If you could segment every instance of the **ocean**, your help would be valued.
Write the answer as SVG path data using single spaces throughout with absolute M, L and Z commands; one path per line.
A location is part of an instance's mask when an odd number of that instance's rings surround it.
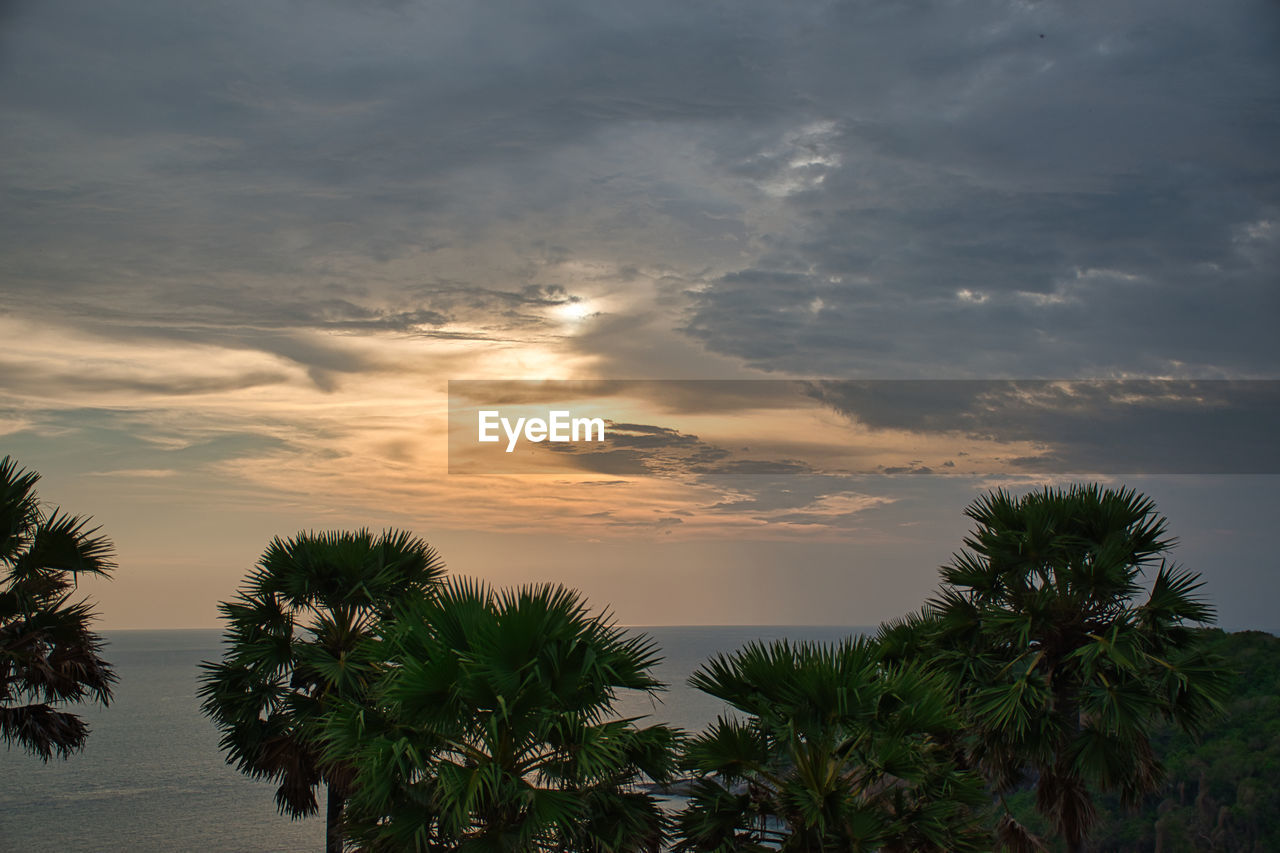
M 0 850 L 4 853 L 132 853 L 266 853 L 323 850 L 323 814 L 296 822 L 276 812 L 272 784 L 250 780 L 225 763 L 213 725 L 200 712 L 196 695 L 199 662 L 220 657 L 219 630 L 107 632 L 105 657 L 114 664 L 120 680 L 110 709 L 82 708 L 92 730 L 85 750 L 67 760 L 53 759 L 47 764 L 15 748 L 0 752 Z M 721 702 L 686 686 L 685 681 L 711 654 L 731 651 L 754 639 L 834 640 L 866 629 L 842 627 L 634 627 L 656 639 L 665 657 L 656 674 L 670 686 L 657 703 L 644 696 L 625 696 L 617 708 L 626 716 L 649 715 L 651 722 L 667 722 L 695 732 L 725 710 Z

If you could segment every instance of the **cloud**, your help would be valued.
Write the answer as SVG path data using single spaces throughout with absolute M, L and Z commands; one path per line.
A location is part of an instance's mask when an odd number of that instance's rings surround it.
M 1280 421 L 1280 383 L 1275 380 L 1129 380 L 888 380 L 593 382 L 456 382 L 451 384 L 451 449 L 460 464 L 467 451 L 471 471 L 536 473 L 560 465 L 618 475 L 688 478 L 735 475 L 1041 475 L 1280 473 L 1280 459 L 1272 437 Z M 545 417 L 551 409 L 600 417 L 606 425 L 604 441 L 533 444 L 512 455 L 498 445 L 474 445 L 476 410 L 497 408 L 505 416 Z M 613 420 L 608 415 L 621 411 L 655 420 L 647 422 Z
M 832 7 L 830 26 L 815 27 L 806 65 L 828 72 L 807 104 L 828 118 L 813 157 L 823 178 L 786 196 L 792 228 L 773 230 L 754 258 L 695 290 L 688 331 L 714 351 L 741 357 L 760 369 L 837 377 L 1112 376 L 1127 374 L 1177 376 L 1272 375 L 1277 351 L 1262 319 L 1278 307 L 1269 281 L 1278 255 L 1273 232 L 1250 228 L 1273 220 L 1280 205 L 1280 172 L 1266 153 L 1280 141 L 1280 128 L 1265 115 L 1280 102 L 1280 67 L 1261 32 L 1276 32 L 1276 8 L 1248 2 L 1210 11 L 1182 4 L 1159 27 L 1148 3 L 1124 4 L 1107 17 L 1045 4 L 988 4 L 858 21 L 851 7 Z M 754 168 L 804 133 L 799 124 L 724 153 L 725 168 L 754 181 L 766 195 L 777 176 Z M 1259 233 L 1244 252 L 1241 234 Z M 836 80 L 858 81 L 834 92 Z
M 808 395 L 791 379 L 1275 379 L 1280 249 L 1279 10 L 1268 0 L 1071 3 L 986 0 L 898 4 L 629 2 L 289 4 L 72 0 L 4 5 L 0 41 L 0 247 L 1 431 L 12 446 L 41 448 L 76 471 L 179 471 L 137 486 L 208 500 L 382 516 L 458 529 L 590 530 L 602 536 L 866 537 L 887 512 L 971 498 L 964 476 L 1048 477 L 1065 467 L 1270 471 L 1272 404 L 1260 398 L 1147 399 L 1120 416 L 1102 392 L 1008 394 L 944 384 L 922 395 L 886 388 Z M 645 405 L 611 414 L 623 429 L 603 452 L 555 454 L 551 477 L 447 475 L 444 389 L 449 379 L 579 379 L 608 406 L 639 398 Z M 658 379 L 745 380 L 783 379 L 773 387 L 723 381 L 676 387 Z M 798 412 L 805 434 L 786 432 Z
M 441 340 L 506 340 L 579 351 L 615 373 L 639 357 L 670 371 L 747 367 L 793 375 L 962 376 L 1266 375 L 1277 354 L 1263 318 L 1274 315 L 1280 182 L 1276 163 L 1275 6 L 1242 0 L 1214 8 L 1133 0 L 1102 13 L 1049 3 L 918 4 L 880 15 L 854 5 L 749 3 L 726 15 L 678 3 L 648 4 L 642 14 L 621 3 L 497 7 L 316 4 L 301 23 L 286 6 L 173 4 L 158 12 L 119 0 L 58 17 L 36 3 L 14 8 L 4 41 L 10 86 L 0 104 L 6 124 L 0 228 L 10 310 L 72 313 L 82 325 L 152 317 L 145 326 L 198 326 L 250 340 L 255 332 L 408 333 Z M 547 323 L 546 309 L 592 294 L 611 296 L 613 307 L 569 334 Z M 315 364 L 322 386 L 344 370 Z
M 18 365 L 0 358 L 0 370 L 9 374 L 5 389 L 12 393 L 32 392 L 53 384 L 70 393 L 81 391 L 106 392 L 130 392 L 147 395 L 178 396 L 214 394 L 278 384 L 287 380 L 287 375 L 279 372 L 253 372 L 227 376 L 169 375 L 154 380 L 94 369 L 61 374 L 30 369 L 28 365 Z
M 1280 460 L 1273 437 L 1280 422 L 1280 381 L 1173 380 L 1079 381 L 927 381 L 821 382 L 808 385 L 810 393 L 852 421 L 869 428 L 989 440 L 1011 446 L 1020 442 L 1037 446 L 1041 452 L 1030 456 L 1005 455 L 1002 461 L 1009 471 L 1037 473 L 1167 474 L 1280 473 Z M 885 474 L 926 474 L 934 471 L 918 462 L 883 468 Z
M 556 455 L 566 463 L 578 469 L 601 474 L 642 476 L 685 477 L 692 472 L 699 472 L 729 456 L 729 452 L 701 441 L 697 435 L 683 433 L 677 429 L 647 424 L 619 423 L 607 421 L 604 442 L 580 443 L 550 443 L 538 445 L 539 449 Z M 499 463 L 508 461 L 499 456 Z

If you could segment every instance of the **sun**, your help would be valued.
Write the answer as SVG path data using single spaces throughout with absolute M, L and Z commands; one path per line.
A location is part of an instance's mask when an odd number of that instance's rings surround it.
M 554 309 L 554 313 L 562 320 L 568 322 L 578 322 L 596 313 L 591 304 L 584 300 L 578 300 L 559 305 Z

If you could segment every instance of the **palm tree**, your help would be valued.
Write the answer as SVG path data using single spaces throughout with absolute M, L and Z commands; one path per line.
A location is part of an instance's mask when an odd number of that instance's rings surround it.
M 662 726 L 638 728 L 632 719 L 616 719 L 612 704 L 621 690 L 656 691 L 662 687 L 648 672 L 658 659 L 651 640 L 625 633 L 603 617 L 591 617 L 577 593 L 550 585 L 498 592 L 474 581 L 447 584 L 438 596 L 406 606 L 371 656 L 388 662 L 372 691 L 373 710 L 350 701 L 339 704 L 325 728 L 331 760 L 350 757 L 356 785 L 349 810 L 351 834 L 370 850 L 634 853 L 660 850 L 665 820 L 653 797 L 637 788 L 644 777 L 665 780 L 673 768 L 677 732 Z
M 1016 497 L 1000 489 L 979 498 L 965 512 L 977 525 L 964 542 L 966 548 L 942 569 L 943 588 L 921 618 L 889 629 L 884 640 L 900 654 L 922 651 L 948 672 L 971 725 L 967 753 L 999 792 L 1034 781 L 1037 807 L 1070 851 L 1081 851 L 1095 819 L 1094 791 L 1114 791 L 1132 803 L 1157 786 L 1163 772 L 1147 738 L 1153 720 L 1162 715 L 1189 732 L 1201 729 L 1219 707 L 1227 685 L 1227 672 L 1202 650 L 1191 625 L 1213 622 L 1214 610 L 1197 594 L 1202 585 L 1198 576 L 1163 559 L 1174 543 L 1152 500 L 1131 489 L 1080 485 L 1066 489 L 1046 488 Z M 1035 849 L 1041 843 L 1006 814 L 999 828 L 1003 845 L 1016 850 Z
M 95 614 L 88 600 L 75 600 L 76 577 L 81 573 L 105 577 L 115 568 L 112 544 L 83 518 L 64 514 L 58 509 L 42 510 L 35 489 L 39 474 L 21 469 L 6 455 L 0 462 L 0 646 L 0 736 L 8 747 L 15 743 L 46 761 L 56 752 L 64 759 L 83 747 L 90 729 L 78 715 L 59 709 L 59 704 L 89 699 L 105 707 L 109 704 L 116 679 L 109 664 L 99 656 L 104 641 L 88 628 Z
M 959 725 L 938 678 L 917 666 L 882 667 L 874 643 L 862 637 L 832 645 L 773 643 L 752 643 L 730 656 L 717 656 L 691 677 L 689 684 L 726 702 L 740 714 L 721 718 L 687 745 L 685 764 L 697 774 L 689 807 L 679 818 L 682 839 L 676 850 L 736 853 L 776 850 L 809 853 L 844 851 L 962 851 L 983 849 L 979 808 L 987 802 L 979 777 L 957 770 L 943 745 Z
M 443 564 L 436 552 L 421 540 L 401 531 L 386 531 L 377 537 L 362 529 L 357 532 L 304 533 L 286 541 L 274 539 L 234 599 L 219 606 L 228 624 L 224 636 L 225 652 L 221 662 L 202 664 L 202 708 L 222 732 L 221 747 L 242 773 L 277 782 L 276 801 L 281 812 L 298 818 L 318 812 L 316 790 L 322 782 L 328 787 L 326 849 L 332 853 L 342 851 L 341 817 L 352 779 L 349 767 L 340 760 L 323 760 L 317 738 L 321 717 L 338 699 L 361 703 L 377 662 L 364 655 L 365 640 L 375 635 L 394 604 L 427 595 L 443 575 Z

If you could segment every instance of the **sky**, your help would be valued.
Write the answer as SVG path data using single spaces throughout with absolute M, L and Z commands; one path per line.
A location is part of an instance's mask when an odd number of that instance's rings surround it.
M 0 0 L 0 452 L 41 473 L 43 499 L 94 519 L 118 547 L 114 580 L 86 582 L 107 628 L 208 627 L 272 537 L 334 528 L 408 528 L 438 548 L 452 572 L 500 583 L 566 582 L 627 624 L 874 624 L 920 606 L 968 529 L 962 508 L 986 489 L 1091 480 L 1142 489 L 1169 518 L 1177 562 L 1200 572 L 1225 627 L 1276 629 L 1280 582 L 1271 532 L 1280 501 L 1275 435 L 1280 352 L 1280 6 L 1266 0 L 1069 2 L 455 2 Z M 450 427 L 491 401 L 458 397 L 451 420 L 449 384 L 485 381 L 499 398 L 537 379 L 611 423 L 607 449 L 538 447 L 539 469 L 450 466 Z

